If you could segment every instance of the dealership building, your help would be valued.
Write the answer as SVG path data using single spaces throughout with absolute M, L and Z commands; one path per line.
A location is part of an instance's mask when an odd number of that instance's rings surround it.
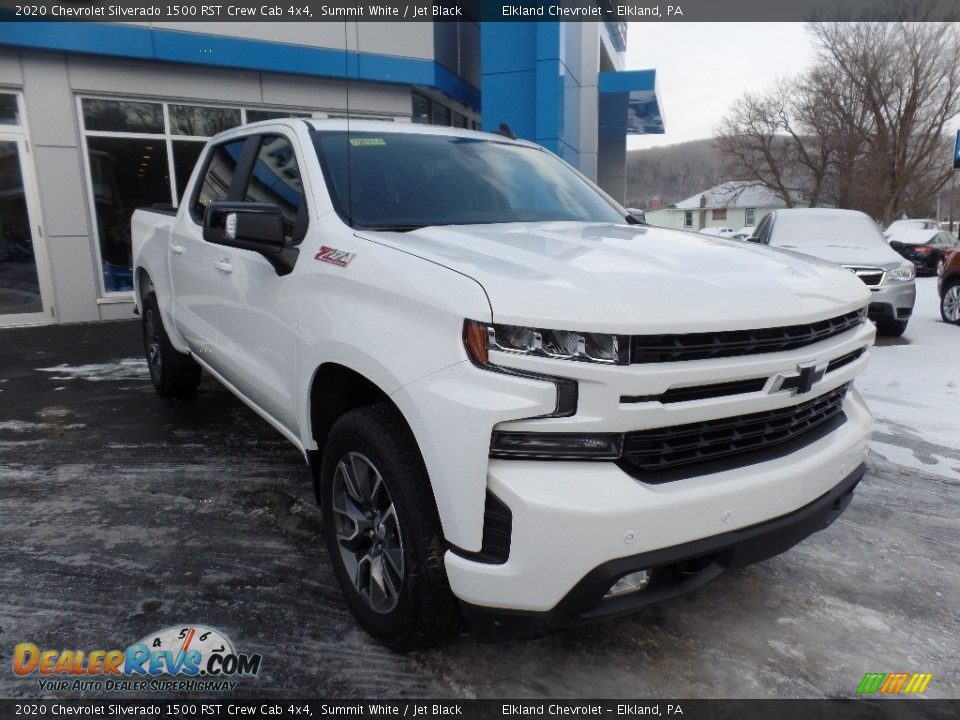
M 493 130 L 506 122 L 517 136 L 536 141 L 574 165 L 620 201 L 624 196 L 626 135 L 664 132 L 654 70 L 624 71 L 625 25 L 618 23 L 457 22 L 189 23 L 102 23 L 76 22 L 0 23 L 0 326 L 132 318 L 130 217 L 137 206 L 177 203 L 207 137 L 242 123 L 279 117 L 358 118 Z

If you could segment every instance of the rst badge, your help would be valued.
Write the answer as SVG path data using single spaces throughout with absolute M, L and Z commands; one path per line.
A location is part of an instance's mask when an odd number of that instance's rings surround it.
M 332 264 L 341 267 L 347 267 L 356 255 L 352 253 L 326 246 L 322 246 L 320 250 L 315 256 L 315 260 Z

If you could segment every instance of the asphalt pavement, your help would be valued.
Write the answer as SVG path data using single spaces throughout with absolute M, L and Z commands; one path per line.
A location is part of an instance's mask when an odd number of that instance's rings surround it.
M 917 314 L 905 338 L 876 346 L 864 384 L 870 406 L 883 408 L 867 475 L 841 520 L 782 556 L 724 576 L 690 596 L 633 615 L 527 642 L 485 646 L 463 633 L 444 648 L 405 656 L 386 651 L 358 629 L 342 599 L 323 545 L 309 474 L 297 452 L 263 421 L 208 377 L 194 401 L 163 400 L 154 394 L 146 373 L 136 321 L 0 330 L 0 698 L 79 697 L 78 692 L 41 690 L 36 675 L 20 678 L 11 671 L 14 645 L 28 641 L 46 649 L 121 649 L 164 628 L 191 624 L 218 629 L 231 638 L 237 651 L 263 655 L 260 673 L 221 697 L 690 697 L 851 697 L 866 672 L 931 672 L 928 698 L 960 697 L 960 437 L 940 430 L 960 421 L 955 396 L 960 329 L 939 322 L 932 279 L 923 279 Z M 923 377 L 936 379 L 927 402 L 903 392 L 905 372 L 919 388 Z M 100 691 L 89 696 L 141 697 L 150 693 Z M 958 418 L 931 417 L 954 409 Z

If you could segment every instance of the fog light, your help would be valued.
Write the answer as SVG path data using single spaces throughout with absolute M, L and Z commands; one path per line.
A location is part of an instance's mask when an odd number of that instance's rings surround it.
M 606 594 L 605 598 L 615 597 L 642 591 L 646 589 L 650 581 L 652 571 L 648 570 L 642 570 L 623 576 L 614 583 Z

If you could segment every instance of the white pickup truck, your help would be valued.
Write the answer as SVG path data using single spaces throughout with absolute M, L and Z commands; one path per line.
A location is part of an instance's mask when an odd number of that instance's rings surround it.
M 782 552 L 839 517 L 861 477 L 873 418 L 851 382 L 864 367 L 876 331 L 865 315 L 871 292 L 847 270 L 781 250 L 645 226 L 564 162 L 537 145 L 494 134 L 377 122 L 278 120 L 241 127 L 213 138 L 203 152 L 177 210 L 139 210 L 133 218 L 135 290 L 152 381 L 163 397 L 193 393 L 206 370 L 300 449 L 312 469 L 331 560 L 349 605 L 364 628 L 392 648 L 408 650 L 442 642 L 461 612 L 482 638 L 534 634 L 622 613 L 696 589 L 726 571 Z

